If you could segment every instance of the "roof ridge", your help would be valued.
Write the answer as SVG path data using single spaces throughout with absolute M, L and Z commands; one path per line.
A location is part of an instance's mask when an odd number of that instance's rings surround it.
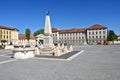
M 14 28 L 6 26 L 0 25 L 0 28 L 3 29 L 15 30 L 17 29 L 18 30 L 17 28 Z

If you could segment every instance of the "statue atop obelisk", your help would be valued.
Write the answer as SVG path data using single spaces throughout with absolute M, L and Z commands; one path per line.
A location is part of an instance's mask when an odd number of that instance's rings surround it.
M 45 36 L 51 36 L 52 35 L 51 24 L 50 20 L 49 11 L 47 11 L 46 14 L 45 24 L 44 31 Z

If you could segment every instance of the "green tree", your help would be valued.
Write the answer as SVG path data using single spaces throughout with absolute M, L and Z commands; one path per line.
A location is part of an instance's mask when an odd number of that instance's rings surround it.
M 28 41 L 29 42 L 31 32 L 29 28 L 27 28 L 25 32 L 26 38 Z
M 108 33 L 107 40 L 109 41 L 113 41 L 118 39 L 117 35 L 115 34 L 113 30 L 110 30 Z
M 5 40 L 1 40 L 1 43 L 5 43 L 7 41 Z
M 37 30 L 35 33 L 34 31 L 34 36 L 36 36 L 40 34 L 44 34 L 44 29 L 41 29 Z

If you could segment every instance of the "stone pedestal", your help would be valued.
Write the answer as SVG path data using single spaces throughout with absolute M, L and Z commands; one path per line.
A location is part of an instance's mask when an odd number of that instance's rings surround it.
M 44 44 L 43 42 L 44 47 L 52 47 L 53 45 L 53 38 L 50 36 L 45 36 L 44 39 Z
M 44 47 L 44 48 L 40 50 L 40 55 L 53 55 L 54 51 L 55 50 L 51 47 Z
M 49 55 L 53 54 L 54 50 L 52 49 L 54 49 L 53 44 L 53 38 L 50 36 L 44 36 L 43 47 L 40 51 L 40 54 L 43 55 Z

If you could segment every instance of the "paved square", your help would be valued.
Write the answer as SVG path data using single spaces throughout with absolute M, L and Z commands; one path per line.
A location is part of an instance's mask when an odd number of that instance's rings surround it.
M 7 61 L 9 60 L 10 62 L 0 64 L 0 80 L 120 80 L 120 45 L 110 45 L 106 46 L 100 45 L 93 45 L 89 46 L 88 45 L 84 46 L 73 46 L 75 50 L 80 51 L 80 50 L 84 50 L 84 52 L 79 55 L 75 58 L 70 61 L 51 60 L 45 59 L 47 60 L 34 58 L 32 59 L 20 60 L 16 60 L 11 58 L 7 55 L 7 57 L 5 56 L 0 56 L 0 62 Z M 10 54 L 10 52 L 4 52 L 0 51 L 0 55 L 7 54 Z M 11 59 L 12 61 L 10 61 Z

